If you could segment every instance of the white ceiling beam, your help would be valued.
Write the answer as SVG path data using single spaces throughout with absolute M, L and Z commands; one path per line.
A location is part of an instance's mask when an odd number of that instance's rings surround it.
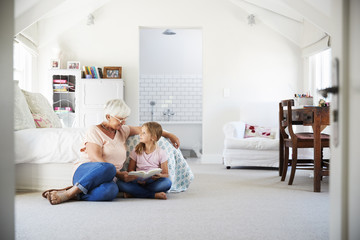
M 39 21 L 38 28 L 39 26 L 39 31 L 48 33 L 51 32 L 51 34 L 39 35 L 39 41 L 38 48 L 41 48 L 52 42 L 58 38 L 62 34 L 73 26 L 79 24 L 82 20 L 86 24 L 86 20 L 88 15 L 94 12 L 112 0 L 67 0 L 65 2 L 52 11 L 44 18 Z M 64 13 L 66 17 L 64 19 Z M 96 24 L 96 18 L 95 21 Z
M 252 0 L 230 0 L 233 4 L 240 8 L 248 14 L 255 14 L 255 22 L 260 21 L 267 26 L 287 39 L 295 44 L 299 47 L 302 47 L 303 44 L 302 39 L 303 28 L 303 24 L 302 17 L 301 19 L 297 13 L 295 18 L 290 14 L 285 15 L 278 11 L 280 9 L 285 10 L 280 6 L 277 8 L 273 6 L 270 10 L 267 6 L 257 5 L 261 2 Z
M 38 2 L 32 7 L 26 11 L 18 17 L 15 18 L 15 22 L 14 31 L 15 35 L 16 35 L 24 30 L 30 26 L 43 18 L 50 12 L 55 8 L 57 7 L 66 1 L 66 0 L 41 0 Z
M 329 17 L 322 12 L 318 10 L 303 0 L 282 0 L 283 2 L 303 16 L 308 21 L 316 26 L 328 34 L 331 35 L 331 21 Z
M 301 15 L 296 11 L 295 11 L 287 6 L 289 5 L 283 3 L 281 0 L 238 0 L 236 1 L 241 1 L 246 3 L 257 7 L 268 11 L 279 15 L 286 18 L 299 22 L 303 23 L 303 16 Z M 230 1 L 235 2 L 235 0 Z

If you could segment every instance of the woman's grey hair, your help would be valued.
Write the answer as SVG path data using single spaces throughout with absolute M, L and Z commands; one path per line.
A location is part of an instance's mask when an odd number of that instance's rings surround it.
M 123 118 L 130 116 L 131 110 L 122 99 L 112 99 L 107 102 L 104 108 L 104 114 L 106 119 L 106 115 L 117 116 Z

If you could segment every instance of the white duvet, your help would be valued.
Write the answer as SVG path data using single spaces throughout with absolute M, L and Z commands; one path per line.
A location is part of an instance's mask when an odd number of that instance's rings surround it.
M 80 155 L 80 148 L 87 128 L 34 128 L 32 129 L 28 129 L 16 131 L 14 132 L 15 148 L 15 163 L 71 163 L 78 159 Z

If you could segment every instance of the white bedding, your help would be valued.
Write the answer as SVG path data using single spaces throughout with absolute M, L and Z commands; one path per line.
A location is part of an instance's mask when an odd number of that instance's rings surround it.
M 17 131 L 14 132 L 15 147 L 15 164 L 24 163 L 71 163 L 78 159 L 80 155 L 80 148 L 87 128 L 34 128 Z

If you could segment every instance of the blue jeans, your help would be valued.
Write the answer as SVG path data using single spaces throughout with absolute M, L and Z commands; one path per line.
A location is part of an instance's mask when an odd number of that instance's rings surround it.
M 80 165 L 75 172 L 73 178 L 73 185 L 78 187 L 83 193 L 79 194 L 80 200 L 93 201 L 110 201 L 117 197 L 119 191 L 117 186 L 113 179 L 116 174 L 116 169 L 114 165 L 110 163 L 102 162 L 88 162 Z
M 153 198 L 155 197 L 155 193 L 162 192 L 167 192 L 171 187 L 171 180 L 167 178 L 160 178 L 156 180 L 154 180 L 150 178 L 151 179 L 147 179 L 145 184 L 139 184 L 137 179 L 133 181 L 129 182 L 125 182 L 118 179 L 117 183 L 120 192 L 130 193 L 133 197 L 142 198 Z

